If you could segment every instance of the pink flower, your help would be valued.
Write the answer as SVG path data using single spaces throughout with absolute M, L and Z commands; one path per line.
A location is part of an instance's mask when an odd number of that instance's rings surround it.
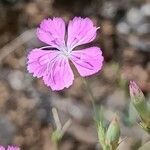
M 74 79 L 74 75 L 69 63 L 70 60 L 74 65 L 78 71 L 80 75 L 84 77 L 97 73 L 102 68 L 103 58 L 100 48 L 95 46 L 87 48 L 80 50 L 73 50 L 74 48 L 78 49 L 77 45 L 78 46 L 88 43 L 92 41 L 96 38 L 96 32 L 98 28 L 94 26 L 92 21 L 88 18 L 75 17 L 73 20 L 69 21 L 68 28 L 66 34 L 66 28 L 65 23 L 62 18 L 45 19 L 41 22 L 40 26 L 37 30 L 37 37 L 43 42 L 49 45 L 44 47 L 38 48 L 33 49 L 28 55 L 27 68 L 29 72 L 33 74 L 34 77 L 42 78 L 47 86 L 49 86 L 54 90 L 61 90 L 68 87 L 72 84 Z
M 2 146 L 0 146 L 0 150 L 20 150 L 20 148 L 16 146 L 9 146 L 6 148 Z
M 7 150 L 20 150 L 20 148 L 16 146 L 9 146 L 8 145 Z
M 132 101 L 135 105 L 139 104 L 138 105 L 140 104 L 142 107 L 141 103 L 145 103 L 145 97 L 142 91 L 134 81 L 130 81 L 129 87 L 130 95 Z
M 131 97 L 138 98 L 142 96 L 143 98 L 143 94 L 141 90 L 138 86 L 134 81 L 130 81 L 129 87 L 130 95 Z
M 0 150 L 4 150 L 6 149 L 2 146 L 0 146 Z

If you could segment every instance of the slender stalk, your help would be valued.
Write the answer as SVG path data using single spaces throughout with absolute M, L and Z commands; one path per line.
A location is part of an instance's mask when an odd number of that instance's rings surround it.
M 82 80 L 85 86 L 88 93 L 89 94 L 92 105 L 94 113 L 94 117 L 96 114 L 96 109 L 95 102 L 95 98 L 90 88 L 88 81 L 86 79 L 82 78 Z
M 86 88 L 92 104 L 94 113 L 94 119 L 96 123 L 96 125 L 98 125 L 97 128 L 98 136 L 100 144 L 101 143 L 103 150 L 116 150 L 117 145 L 119 140 L 120 132 L 120 127 L 119 129 L 118 125 L 116 121 L 117 121 L 116 117 L 115 120 L 110 124 L 112 125 L 108 128 L 111 128 L 107 131 L 108 133 L 107 132 L 108 136 L 107 134 L 108 137 L 107 138 L 110 138 L 110 140 L 114 140 L 115 137 L 116 139 L 115 143 L 106 143 L 106 134 L 105 129 L 103 125 L 103 121 L 102 120 L 104 119 L 100 118 L 102 119 L 99 118 L 99 114 L 96 108 L 95 102 L 96 100 L 93 94 L 89 85 L 88 81 L 83 78 L 82 79 L 84 84 Z M 98 114 L 98 119 L 97 117 Z M 110 141 L 113 142 L 114 142 L 114 141 Z M 114 134 L 113 132 L 114 130 Z M 98 121 L 98 124 L 97 123 Z

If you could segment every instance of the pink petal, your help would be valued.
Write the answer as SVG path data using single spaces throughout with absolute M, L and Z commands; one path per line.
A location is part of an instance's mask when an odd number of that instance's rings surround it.
M 53 91 L 54 90 L 61 90 L 65 88 L 65 87 L 67 88 L 71 85 L 72 85 L 74 78 L 74 77 L 73 73 L 69 64 L 69 60 L 66 58 L 61 56 L 61 57 L 56 59 L 51 65 L 49 69 L 49 73 L 44 76 L 43 78 L 46 85 L 51 87 Z
M 2 146 L 0 146 L 0 150 L 4 150 L 6 149 Z
M 44 19 L 41 23 L 39 28 L 37 30 L 37 35 L 39 39 L 43 42 L 47 44 L 55 47 L 58 48 L 62 46 L 64 47 L 65 43 L 64 39 L 65 37 L 65 21 L 64 23 L 63 19 L 59 18 L 52 18 L 54 19 L 47 18 L 49 19 Z
M 99 69 L 100 71 L 103 65 L 103 63 L 104 57 L 103 59 L 102 53 L 100 49 L 101 48 L 95 47 L 90 47 L 92 48 L 87 48 L 82 50 L 72 51 L 72 53 L 71 58 L 70 58 L 73 64 L 74 64 L 81 76 L 88 76 L 93 74 L 99 71 Z
M 49 51 L 38 49 L 34 49 L 29 53 L 28 57 L 27 66 L 27 71 L 28 69 L 29 73 L 33 73 L 34 78 L 35 77 L 39 77 L 38 78 L 43 76 L 47 70 L 48 66 L 48 64 L 56 58 L 60 53 L 59 51 L 53 50 L 47 50 Z
M 20 148 L 16 146 L 8 146 L 7 150 L 20 150 Z
M 96 36 L 96 32 L 98 28 L 94 26 L 92 21 L 88 18 L 75 17 L 74 19 L 69 22 L 68 29 L 68 37 L 67 46 L 71 49 L 72 49 L 77 46 L 80 45 L 88 43 L 94 40 Z
M 66 87 L 68 88 L 73 82 L 74 76 L 69 64 L 68 60 L 60 51 L 52 50 L 44 51 L 46 50 L 37 49 L 35 49 L 31 51 L 28 56 L 27 69 L 30 72 L 28 73 L 33 73 L 33 76 L 36 77 L 42 77 L 46 85 L 51 87 L 53 91 L 54 90 L 61 90 L 65 88 Z

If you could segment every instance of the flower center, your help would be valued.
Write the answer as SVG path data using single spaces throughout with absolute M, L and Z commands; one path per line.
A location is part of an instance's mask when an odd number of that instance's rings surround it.
M 66 50 L 62 52 L 65 57 L 69 58 L 70 56 L 70 52 Z
M 64 47 L 61 51 L 62 53 L 61 54 L 66 57 L 69 58 L 71 53 L 71 51 L 69 51 L 67 47 Z

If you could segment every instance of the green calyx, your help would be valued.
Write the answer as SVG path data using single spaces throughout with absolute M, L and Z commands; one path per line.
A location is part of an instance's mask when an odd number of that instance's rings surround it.
M 106 130 L 101 121 L 99 123 L 97 127 L 97 129 L 99 141 L 102 146 L 103 150 L 116 150 L 119 144 L 120 130 L 119 123 L 117 117 L 117 116 L 116 114 L 114 118 L 111 122 L 107 130 Z
M 106 133 L 106 143 L 111 146 L 111 149 L 114 150 L 118 147 L 119 140 L 120 134 L 120 129 L 117 117 L 116 115 L 110 124 Z

